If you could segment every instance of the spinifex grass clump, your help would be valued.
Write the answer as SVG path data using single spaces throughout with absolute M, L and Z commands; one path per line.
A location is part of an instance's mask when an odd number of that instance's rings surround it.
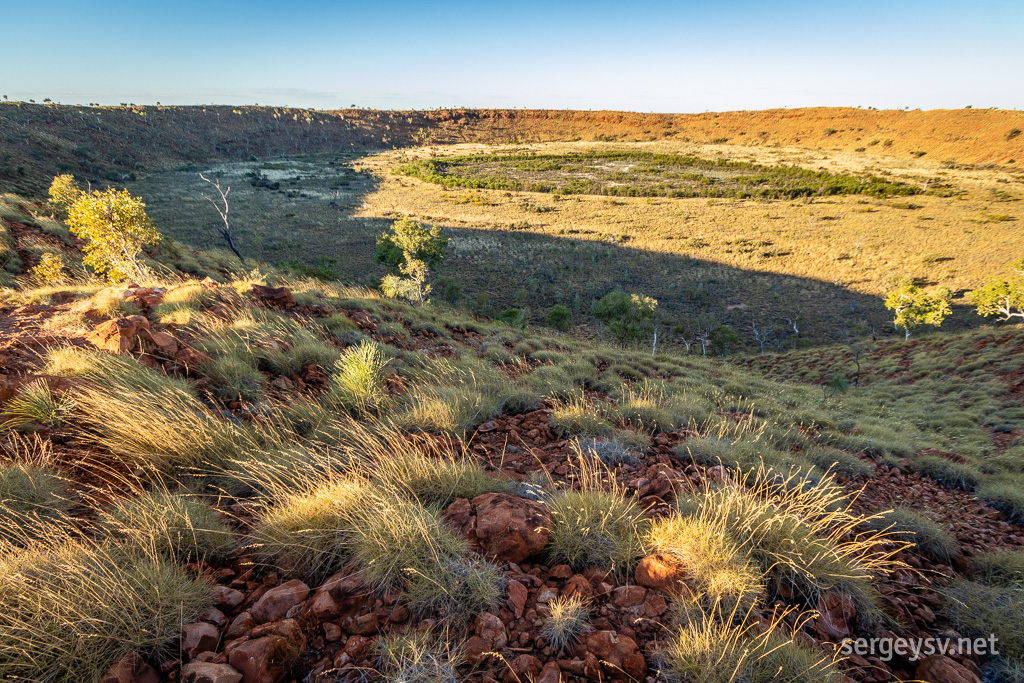
M 364 341 L 357 346 L 349 348 L 335 364 L 332 379 L 332 391 L 330 399 L 335 400 L 349 410 L 368 411 L 374 410 L 384 402 L 387 396 L 384 384 L 384 372 L 388 359 L 376 343 Z
M 868 623 L 880 617 L 880 611 L 870 587 L 871 575 L 901 566 L 893 557 L 909 544 L 884 531 L 857 532 L 856 527 L 873 519 L 854 514 L 843 488 L 829 475 L 817 481 L 794 477 L 782 480 L 775 474 L 761 469 L 747 474 L 735 473 L 750 483 L 747 488 L 728 486 L 710 488 L 687 501 L 686 511 L 704 518 L 721 520 L 729 537 L 768 578 L 790 583 L 800 597 L 813 605 L 825 591 L 834 590 L 848 593 L 856 604 L 859 618 Z
M 777 681 L 792 683 L 838 683 L 844 678 L 836 666 L 836 658 L 824 655 L 783 635 L 780 630 L 781 616 L 762 632 L 754 626 L 758 623 L 748 615 L 735 625 L 736 612 L 712 612 L 684 622 L 670 636 L 658 652 L 662 665 L 662 674 L 672 683 L 771 683 Z
M 648 523 L 636 502 L 612 483 L 603 481 L 601 469 L 581 458 L 579 465 L 579 488 L 560 491 L 552 495 L 546 502 L 553 518 L 548 550 L 552 562 L 568 564 L 578 570 L 594 565 L 609 569 L 623 576 L 627 576 L 643 552 L 643 535 Z
M 196 621 L 200 612 L 211 603 L 209 586 L 158 555 L 128 552 L 121 549 L 56 537 L 22 550 L 0 549 L 0 679 L 72 683 L 98 679 L 118 658 L 132 651 L 152 652 L 169 646 L 180 633 L 181 625 Z
M 429 632 L 424 632 L 378 637 L 374 643 L 379 663 L 377 671 L 384 683 L 457 683 L 459 679 L 456 669 L 461 662 L 457 647 Z
M 48 441 L 16 438 L 8 442 L 0 454 L 0 541 L 25 543 L 52 524 L 62 521 L 71 506 L 67 482 L 51 464 L 48 457 Z
M 399 492 L 404 492 L 425 505 L 446 506 L 457 498 L 471 499 L 484 493 L 493 492 L 508 492 L 510 483 L 491 478 L 476 462 L 461 458 L 450 452 L 428 455 L 413 449 L 406 444 L 405 452 L 394 456 L 377 459 L 372 467 L 372 478 L 383 484 L 391 483 Z
M 560 652 L 577 641 L 581 635 L 591 630 L 590 619 L 590 606 L 587 600 L 578 595 L 554 598 L 548 604 L 549 613 L 540 630 L 540 635 L 544 638 Z
M 103 535 L 112 540 L 133 547 L 148 549 L 181 563 L 221 559 L 235 547 L 234 534 L 214 510 L 202 502 L 188 495 L 158 489 L 118 503 L 101 514 L 98 523 Z
M 602 411 L 583 396 L 577 396 L 556 405 L 549 419 L 549 423 L 554 427 L 574 436 L 582 438 L 596 438 L 610 435 L 613 431 L 611 423 L 602 415 Z
M 868 523 L 871 528 L 890 531 L 894 536 L 908 542 L 920 552 L 936 562 L 949 563 L 958 550 L 956 539 L 940 524 L 925 514 L 906 508 L 897 508 L 880 515 Z
M 699 603 L 706 610 L 744 611 L 751 608 L 761 597 L 765 588 L 765 578 L 762 570 L 754 566 L 745 550 L 729 536 L 726 526 L 726 519 L 715 515 L 715 509 L 708 507 L 700 507 L 690 516 L 675 514 L 661 518 L 653 523 L 644 540 L 647 551 L 668 554 L 677 561 L 687 577 L 688 584 L 700 596 Z
M 20 388 L 19 393 L 4 405 L 3 412 L 8 418 L 0 425 L 0 431 L 33 425 L 46 426 L 57 425 L 66 420 L 74 408 L 74 402 L 67 394 L 56 398 L 43 380 L 38 380 Z

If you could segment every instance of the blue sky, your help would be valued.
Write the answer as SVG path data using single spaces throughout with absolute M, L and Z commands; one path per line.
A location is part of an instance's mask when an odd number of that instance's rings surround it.
M 359 2 L 316 0 L 225 2 L 57 2 L 17 0 L 5 7 L 4 51 L 0 67 L 0 93 L 19 100 L 51 98 L 63 103 L 265 104 L 325 108 L 357 106 L 380 108 L 483 107 L 561 108 L 675 112 L 814 106 L 856 106 L 886 108 L 1024 107 L 1024 2 L 890 0 L 886 2 L 760 2 L 733 0 L 604 2 Z

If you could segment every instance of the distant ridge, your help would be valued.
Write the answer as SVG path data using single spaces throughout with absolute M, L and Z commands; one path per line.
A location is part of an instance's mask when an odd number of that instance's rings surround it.
M 292 154 L 324 153 L 460 142 L 504 143 L 571 140 L 628 142 L 666 140 L 824 149 L 972 164 L 994 164 L 1024 169 L 1024 111 L 976 109 L 915 111 L 815 108 L 692 114 L 652 114 L 606 111 L 490 109 L 456 109 L 421 111 L 384 111 L 352 109 L 329 111 L 268 107 L 194 106 L 154 106 L 92 107 L 4 102 L 0 107 L 0 190 L 39 191 L 55 173 L 64 172 L 113 182 L 133 172 L 220 160 Z

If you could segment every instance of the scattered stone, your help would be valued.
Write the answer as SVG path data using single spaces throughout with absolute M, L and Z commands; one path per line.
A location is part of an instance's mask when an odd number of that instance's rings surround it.
M 552 521 L 550 513 L 544 505 L 528 499 L 503 493 L 487 493 L 476 497 L 471 501 L 461 499 L 453 502 L 445 512 L 445 517 L 449 524 L 461 532 L 471 543 L 475 543 L 483 556 L 498 562 L 521 562 L 540 551 L 546 546 Z
M 656 553 L 643 558 L 639 562 L 635 571 L 635 580 L 638 585 L 650 588 L 658 589 L 671 594 L 677 594 L 686 589 L 685 581 L 686 575 L 685 570 L 676 559 L 665 553 Z
M 181 683 L 241 683 L 243 675 L 228 664 L 201 662 L 192 662 L 182 667 L 181 674 Z
M 291 580 L 266 592 L 250 609 L 253 619 L 258 623 L 273 622 L 284 618 L 288 610 L 306 600 L 310 592 L 309 587 L 304 583 L 298 580 Z
M 981 679 L 964 666 L 952 659 L 942 655 L 934 655 L 921 660 L 916 669 L 915 677 L 928 683 L 981 683 Z
M 289 289 L 282 287 L 276 288 L 255 284 L 253 284 L 250 291 L 263 305 L 276 308 L 292 308 L 296 306 L 295 300 Z
M 158 672 L 149 665 L 138 653 L 130 652 L 119 659 L 107 672 L 101 679 L 101 683 L 160 683 L 161 678 Z

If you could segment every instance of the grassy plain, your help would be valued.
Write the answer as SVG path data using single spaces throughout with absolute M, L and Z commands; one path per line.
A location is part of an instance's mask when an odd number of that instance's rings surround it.
M 911 276 L 930 286 L 947 285 L 954 293 L 954 316 L 946 325 L 962 327 L 980 323 L 963 296 L 1024 251 L 1024 185 L 1018 175 L 1006 170 L 956 167 L 932 161 L 860 153 L 666 142 L 650 143 L 552 143 L 506 146 L 469 144 L 425 147 L 364 155 L 318 156 L 204 166 L 232 186 L 232 214 L 243 253 L 274 262 L 296 259 L 349 282 L 373 285 L 385 272 L 374 261 L 374 238 L 401 216 L 444 227 L 452 241 L 448 259 L 435 274 L 443 279 L 435 293 L 487 313 L 510 307 L 528 308 L 535 323 L 557 302 L 570 306 L 576 324 L 588 324 L 592 302 L 617 286 L 654 296 L 666 311 L 686 315 L 707 314 L 737 330 L 747 348 L 753 348 L 752 321 L 772 334 L 767 349 L 794 343 L 793 320 L 804 344 L 836 342 L 892 332 L 882 300 L 894 277 Z M 577 154 L 582 152 L 671 154 L 866 178 L 873 176 L 917 190 L 917 195 L 887 197 L 856 194 L 784 198 L 631 197 L 503 190 L 447 188 L 397 172 L 412 161 L 479 154 Z M 204 186 L 195 167 L 140 177 L 129 189 L 143 196 L 159 227 L 175 238 L 198 247 L 219 246 L 212 228 L 218 217 L 200 196 Z

